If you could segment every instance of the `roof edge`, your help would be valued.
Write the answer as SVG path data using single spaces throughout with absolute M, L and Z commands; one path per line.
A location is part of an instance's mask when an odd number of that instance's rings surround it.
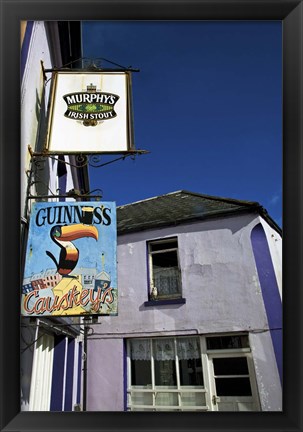
M 216 218 L 216 217 L 221 218 L 225 216 L 231 216 L 235 214 L 239 214 L 255 212 L 261 215 L 262 208 L 260 205 L 256 205 L 254 208 L 242 207 L 244 208 L 239 207 L 234 209 L 223 210 L 210 212 L 206 214 L 190 218 L 182 218 L 169 222 L 162 222 L 158 223 L 156 222 L 152 224 L 150 223 L 146 226 L 137 227 L 126 229 L 123 228 L 121 229 L 118 228 L 118 235 L 131 233 L 132 232 L 136 232 L 148 230 L 156 228 L 160 228 L 179 225 L 189 223 L 197 222 L 206 220 Z
M 122 234 L 151 229 L 158 227 L 167 227 L 182 224 L 187 222 L 190 223 L 197 221 L 205 220 L 216 217 L 228 216 L 239 213 L 246 213 L 255 212 L 262 216 L 267 223 L 282 236 L 282 229 L 269 215 L 267 211 L 260 203 L 253 201 L 247 201 L 230 198 L 225 198 L 203 194 L 193 192 L 181 189 L 181 190 L 176 191 L 161 195 L 156 196 L 131 203 L 123 205 L 117 207 L 117 210 L 120 209 L 153 200 L 182 193 L 189 195 L 208 199 L 210 200 L 231 203 L 238 206 L 232 209 L 215 210 L 203 215 L 199 215 L 188 218 L 189 217 L 182 217 L 176 220 L 169 222 L 158 222 L 149 223 L 147 227 L 142 224 L 140 228 L 136 227 L 127 229 L 124 228 L 118 229 L 118 234 Z
M 125 204 L 118 206 L 118 208 L 121 208 L 125 207 L 130 206 L 152 200 L 165 197 L 167 196 L 174 195 L 181 193 L 208 199 L 211 200 L 217 200 L 230 203 L 237 204 L 245 206 L 260 206 L 259 202 L 241 200 L 230 198 L 215 196 L 193 192 L 186 190 L 183 189 L 148 198 Z

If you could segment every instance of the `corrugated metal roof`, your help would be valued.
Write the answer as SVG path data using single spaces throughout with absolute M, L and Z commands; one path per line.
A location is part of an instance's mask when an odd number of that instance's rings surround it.
M 232 213 L 247 212 L 257 212 L 263 215 L 276 230 L 280 232 L 280 229 L 258 202 L 245 201 L 228 198 L 216 197 L 182 190 L 136 202 L 117 207 L 117 224 L 118 234 L 123 234 L 157 227 L 173 225 L 207 218 L 227 215 Z

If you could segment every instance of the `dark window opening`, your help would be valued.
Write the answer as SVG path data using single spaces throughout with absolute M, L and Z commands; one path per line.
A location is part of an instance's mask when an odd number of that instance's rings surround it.
M 252 394 L 251 389 L 250 382 L 249 378 L 216 378 L 216 391 L 218 396 L 251 396 Z
M 250 383 L 248 365 L 246 357 L 235 357 L 231 358 L 214 358 L 213 361 L 214 371 L 216 386 L 217 396 L 250 396 L 252 395 Z
M 139 385 L 143 386 L 151 384 L 151 361 L 149 360 L 132 360 L 131 365 L 131 384 L 135 386 L 135 385 Z
M 246 335 L 238 335 L 234 336 L 225 336 L 211 337 L 207 337 L 206 342 L 207 340 L 207 349 L 209 350 L 228 349 L 232 349 L 249 348 L 249 343 L 248 336 Z
M 216 375 L 248 375 L 249 373 L 248 368 L 247 361 L 246 357 L 234 357 L 232 358 L 217 358 L 213 359 L 214 369 L 215 376 Z
M 179 360 L 180 382 L 181 386 L 203 386 L 204 384 L 203 382 L 202 363 L 200 358 L 197 359 Z
M 151 252 L 159 251 L 164 250 L 176 248 L 178 247 L 177 240 L 169 240 L 165 241 L 162 241 L 150 243 L 150 248 Z

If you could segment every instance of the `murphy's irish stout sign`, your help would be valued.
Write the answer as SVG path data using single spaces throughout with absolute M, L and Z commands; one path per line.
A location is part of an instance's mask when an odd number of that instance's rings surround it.
M 62 153 L 66 154 L 81 153 L 87 154 L 96 153 L 107 153 L 126 152 L 133 149 L 132 128 L 131 91 L 130 73 L 124 72 L 54 72 L 53 80 L 46 148 L 49 153 Z
M 38 317 L 45 316 L 84 315 L 117 315 L 116 235 L 116 208 L 113 202 L 75 202 L 45 203 L 34 203 L 32 210 L 26 254 L 26 259 L 21 298 L 21 315 Z

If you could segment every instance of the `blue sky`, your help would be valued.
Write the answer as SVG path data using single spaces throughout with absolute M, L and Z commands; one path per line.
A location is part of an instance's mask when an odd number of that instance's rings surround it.
M 120 205 L 183 189 L 198 193 L 258 202 L 265 207 L 273 219 L 281 226 L 282 221 L 282 22 L 258 21 L 211 22 L 207 21 L 91 21 L 82 23 L 83 43 L 83 56 L 89 58 L 105 58 L 126 67 L 133 66 L 141 71 L 132 75 L 135 137 L 135 148 L 149 150 L 150 154 L 125 159 L 103 167 L 90 169 L 91 189 L 100 188 L 103 192 L 103 201 L 114 201 Z M 103 61 L 97 65 L 108 69 L 115 66 Z M 105 162 L 112 158 L 105 156 L 101 159 Z

